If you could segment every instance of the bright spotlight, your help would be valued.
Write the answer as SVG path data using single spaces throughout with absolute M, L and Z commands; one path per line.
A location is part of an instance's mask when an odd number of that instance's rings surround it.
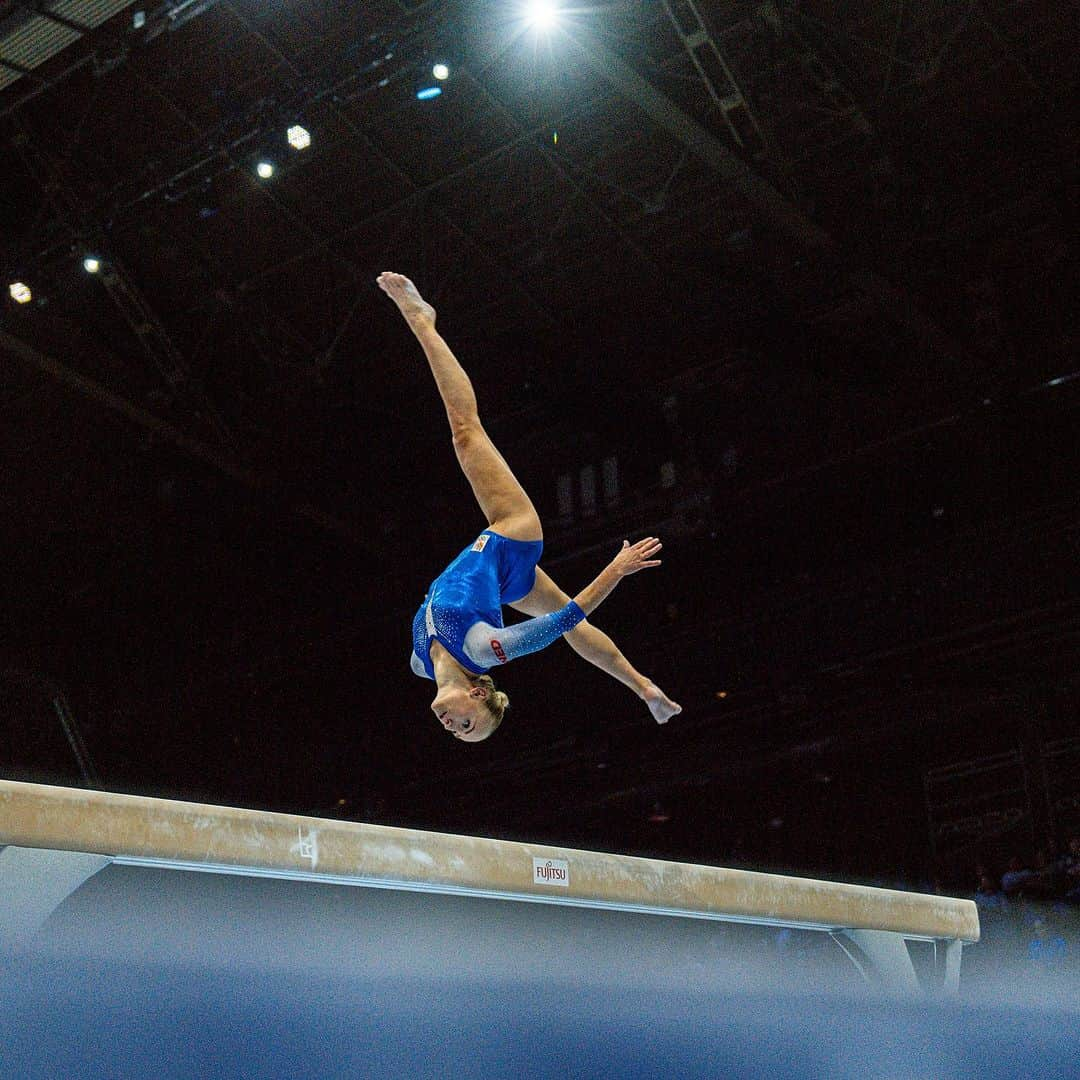
M 287 132 L 287 138 L 290 145 L 297 150 L 302 150 L 310 146 L 311 142 L 311 137 L 309 132 L 302 125 L 297 124 L 289 128 Z
M 439 80 L 446 80 L 449 76 L 449 66 L 443 63 L 438 63 L 433 66 L 432 73 L 433 77 Z
M 20 304 L 26 304 L 32 300 L 32 294 L 30 289 L 22 282 L 15 282 L 9 285 L 9 293 L 13 300 Z
M 442 87 L 434 86 L 425 87 L 417 91 L 416 96 L 418 100 L 430 100 L 442 94 Z
M 256 165 L 256 171 L 259 177 L 263 179 L 268 179 L 274 175 L 274 167 L 270 162 L 262 161 Z
M 530 0 L 526 8 L 526 18 L 531 25 L 541 30 L 552 29 L 558 20 L 559 6 L 552 0 Z
M 100 270 L 101 266 L 100 260 L 93 256 L 86 256 L 83 261 L 83 266 L 86 272 L 91 274 L 95 274 Z

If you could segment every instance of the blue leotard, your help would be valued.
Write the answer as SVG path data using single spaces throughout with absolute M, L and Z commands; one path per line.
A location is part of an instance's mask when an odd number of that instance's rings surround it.
M 504 628 L 502 621 L 501 604 L 514 602 L 530 592 L 535 580 L 535 568 L 542 552 L 542 542 L 514 540 L 487 530 L 432 582 L 413 620 L 413 650 L 410 667 L 417 676 L 435 679 L 429 646 L 436 639 L 469 673 L 480 674 L 512 659 L 538 651 L 565 634 L 585 618 L 585 613 L 573 600 L 560 610 Z

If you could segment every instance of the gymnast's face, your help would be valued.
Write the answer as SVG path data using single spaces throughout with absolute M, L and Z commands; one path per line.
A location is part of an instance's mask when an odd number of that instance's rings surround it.
M 468 690 L 455 687 L 442 690 L 431 705 L 432 711 L 444 728 L 460 741 L 478 742 L 487 738 L 493 730 L 493 718 L 483 703 L 488 691 L 483 687 L 473 687 Z

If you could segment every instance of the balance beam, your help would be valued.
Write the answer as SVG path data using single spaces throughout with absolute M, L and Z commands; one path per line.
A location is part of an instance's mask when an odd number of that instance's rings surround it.
M 111 864 L 439 893 L 808 929 L 831 933 L 869 981 L 907 992 L 921 989 L 904 941 L 925 940 L 942 947 L 941 983 L 948 992 L 958 990 L 961 946 L 979 940 L 979 919 L 973 901 L 801 878 L 499 840 L 0 780 L 0 939 L 14 945 L 31 937 L 61 902 L 89 878 Z

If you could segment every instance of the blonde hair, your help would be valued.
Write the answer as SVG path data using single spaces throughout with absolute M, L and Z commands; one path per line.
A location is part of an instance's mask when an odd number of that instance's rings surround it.
M 485 674 L 476 676 L 470 675 L 470 680 L 474 686 L 482 686 L 488 691 L 484 704 L 494 721 L 489 734 L 494 732 L 502 721 L 505 711 L 509 706 L 509 699 L 507 694 L 495 688 L 494 682 L 491 676 Z

